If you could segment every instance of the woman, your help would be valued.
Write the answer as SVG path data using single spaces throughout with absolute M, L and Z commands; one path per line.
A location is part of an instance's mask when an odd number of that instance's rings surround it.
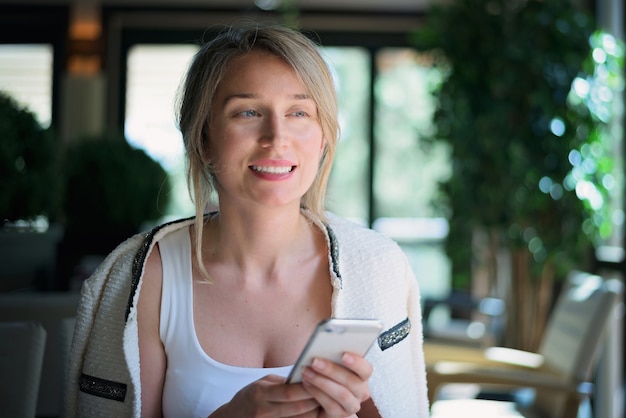
M 336 101 L 332 78 L 314 43 L 296 31 L 277 26 L 239 25 L 225 31 L 198 52 L 189 69 L 182 94 L 179 122 L 185 145 L 190 189 L 196 205 L 196 218 L 163 225 L 145 235 L 133 237 L 115 250 L 85 285 L 78 315 L 70 378 L 74 383 L 68 396 L 68 415 L 107 411 L 104 415 L 224 417 L 428 417 L 418 287 L 408 262 L 397 245 L 380 235 L 323 211 L 323 201 L 338 134 Z M 381 319 L 386 329 L 365 358 L 346 352 L 340 365 L 319 358 L 305 371 L 302 383 L 286 384 L 285 379 L 316 324 L 326 317 Z M 217 206 L 215 212 L 205 213 L 210 204 Z

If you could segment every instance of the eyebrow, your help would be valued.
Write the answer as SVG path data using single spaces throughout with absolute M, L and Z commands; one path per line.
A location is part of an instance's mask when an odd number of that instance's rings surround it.
M 226 96 L 222 104 L 226 105 L 230 101 L 236 99 L 256 99 L 260 97 L 260 96 L 250 93 L 237 93 Z M 309 94 L 304 93 L 302 94 L 296 94 L 289 96 L 292 98 L 298 100 L 313 100 L 313 97 Z

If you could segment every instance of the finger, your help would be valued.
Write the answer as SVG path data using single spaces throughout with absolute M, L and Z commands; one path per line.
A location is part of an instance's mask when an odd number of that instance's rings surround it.
M 332 362 L 317 359 L 313 361 L 312 368 L 306 367 L 303 373 L 303 386 L 311 393 L 326 412 L 332 415 L 338 414 L 341 416 L 347 416 L 357 412 L 360 408 L 361 402 L 369 397 L 369 389 L 367 385 L 367 381 L 361 379 L 353 373 L 343 367 Z
M 286 378 L 276 375 L 267 375 L 257 381 L 259 384 L 256 389 L 258 396 L 270 402 L 283 402 L 300 400 L 312 397 L 302 387 L 302 385 L 285 385 Z
M 320 407 L 319 403 L 309 391 L 305 389 L 302 384 L 279 384 L 281 385 L 271 387 L 266 399 L 275 409 L 277 416 L 310 418 L 317 417 L 317 412 Z M 268 381 L 283 383 L 287 380 L 282 377 L 274 375 L 268 375 Z
M 318 405 L 315 409 L 298 415 L 293 415 L 288 418 L 320 418 L 322 415 L 323 417 L 321 409 Z
M 297 384 L 295 385 L 284 385 L 280 386 L 278 391 L 274 395 L 272 401 L 286 403 L 291 402 L 295 402 L 305 400 L 310 400 L 314 398 L 307 389 L 301 384 Z
M 372 367 L 366 360 L 361 357 L 350 354 L 346 354 L 342 360 L 347 362 L 352 369 L 324 359 L 315 358 L 312 363 L 310 369 L 317 374 L 322 375 L 342 386 L 349 388 L 358 399 L 362 401 L 369 398 L 369 390 L 367 382 L 372 372 Z
M 357 375 L 363 380 L 368 380 L 373 373 L 373 366 L 364 358 L 353 353 L 347 352 L 342 356 L 341 361 L 343 366 L 350 370 Z
M 320 408 L 318 401 L 313 396 L 311 398 L 304 400 L 286 403 L 272 403 L 272 416 L 287 417 L 316 417 Z
M 309 390 L 321 407 L 322 412 L 319 416 L 326 417 L 334 417 L 339 416 L 344 417 L 356 414 L 360 409 L 360 403 L 348 389 L 324 377 L 320 377 L 315 383 L 320 385 L 319 387 L 304 380 L 305 387 Z

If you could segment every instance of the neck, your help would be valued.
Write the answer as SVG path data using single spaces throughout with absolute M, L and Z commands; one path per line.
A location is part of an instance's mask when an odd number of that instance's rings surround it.
M 222 207 L 219 214 L 207 226 L 204 236 L 205 248 L 210 252 L 212 259 L 220 263 L 234 263 L 243 272 L 245 277 L 254 277 L 256 272 L 265 277 L 271 277 L 273 272 L 280 271 L 285 264 L 306 257 L 315 251 L 317 241 L 314 236 L 315 227 L 303 216 L 299 207 L 292 206 L 278 209 L 274 208 L 264 210 L 246 211 Z

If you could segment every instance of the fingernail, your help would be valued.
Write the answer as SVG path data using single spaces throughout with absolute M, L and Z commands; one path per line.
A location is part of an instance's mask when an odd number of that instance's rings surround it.
M 344 353 L 342 357 L 342 362 L 345 364 L 350 365 L 354 363 L 354 357 L 351 355 L 347 353 Z
M 323 360 L 316 358 L 312 361 L 311 367 L 317 370 L 323 370 L 325 366 L 325 362 Z

